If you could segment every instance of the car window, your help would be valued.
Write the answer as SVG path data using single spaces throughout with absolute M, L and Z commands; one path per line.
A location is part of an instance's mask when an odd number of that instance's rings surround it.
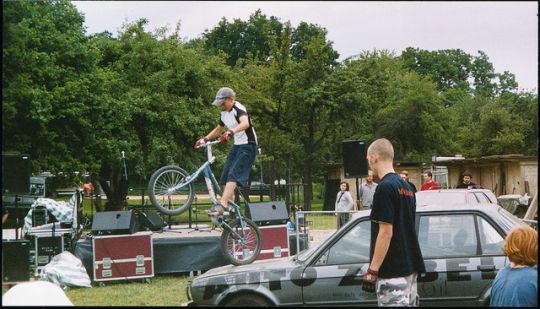
M 488 198 L 484 193 L 478 192 L 479 193 L 474 193 L 476 197 L 480 203 L 491 203 L 491 202 Z
M 515 227 L 521 225 L 528 225 L 522 221 L 518 218 L 513 215 L 503 208 L 502 207 L 498 207 L 498 211 L 500 215 L 499 217 L 498 215 L 499 221 L 499 225 L 504 228 L 508 230 L 510 230 Z
M 468 256 L 476 255 L 477 241 L 474 222 L 474 215 L 470 214 L 464 214 L 460 215 L 424 215 L 420 216 L 418 237 L 423 257 L 426 258 Z
M 478 217 L 478 224 L 482 254 L 486 255 L 497 254 L 503 254 L 502 250 L 503 242 L 504 244 L 504 239 L 489 222 L 479 216 Z
M 471 204 L 476 204 L 480 203 L 480 202 L 477 197 L 474 193 L 469 193 L 467 194 L 468 196 L 468 203 Z
M 352 264 L 356 263 L 369 262 L 371 223 L 369 220 L 364 220 L 359 223 L 348 231 L 336 242 L 328 250 L 326 258 L 326 264 L 330 265 L 343 264 Z

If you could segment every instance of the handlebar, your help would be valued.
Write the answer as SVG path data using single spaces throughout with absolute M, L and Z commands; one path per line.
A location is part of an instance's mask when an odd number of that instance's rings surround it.
M 215 161 L 215 157 L 212 154 L 212 150 L 211 145 L 220 143 L 220 141 L 219 139 L 214 141 L 209 141 L 205 143 L 202 143 L 199 145 L 199 149 L 200 148 L 204 147 L 207 148 L 207 154 L 208 160 L 211 164 L 212 163 Z
M 206 147 L 213 144 L 217 144 L 220 143 L 220 140 L 218 139 L 214 141 L 209 141 L 205 143 L 201 143 L 199 147 Z

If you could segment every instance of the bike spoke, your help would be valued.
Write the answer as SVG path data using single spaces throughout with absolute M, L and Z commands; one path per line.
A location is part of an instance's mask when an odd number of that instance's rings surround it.
M 186 172 L 174 167 L 168 167 L 152 176 L 151 184 L 151 188 L 149 188 L 149 194 L 151 195 L 152 203 L 156 203 L 159 210 L 167 214 L 178 214 L 186 209 L 189 205 L 193 196 L 192 187 L 189 183 L 180 188 L 173 191 L 169 191 L 185 182 L 186 177 L 190 176 Z
M 227 246 L 230 253 L 232 253 L 237 260 L 245 260 L 250 259 L 253 255 L 257 246 L 257 242 L 254 231 L 248 225 L 244 230 L 239 227 L 235 228 L 235 231 L 241 239 L 236 239 L 231 232 Z

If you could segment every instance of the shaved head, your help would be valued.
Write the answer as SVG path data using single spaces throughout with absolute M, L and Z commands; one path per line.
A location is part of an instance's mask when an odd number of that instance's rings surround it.
M 367 156 L 372 156 L 376 155 L 382 161 L 393 161 L 394 156 L 394 152 L 393 147 L 390 141 L 384 138 L 382 138 L 374 141 L 368 148 L 367 152 Z

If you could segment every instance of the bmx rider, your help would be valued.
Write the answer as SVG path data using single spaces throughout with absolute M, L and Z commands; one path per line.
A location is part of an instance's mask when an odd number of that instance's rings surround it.
M 220 201 L 220 205 L 216 205 L 207 211 L 208 215 L 213 216 L 222 215 L 228 211 L 228 202 L 233 199 L 234 191 L 237 186 L 244 186 L 247 182 L 257 151 L 257 137 L 251 120 L 245 107 L 240 103 L 235 100 L 235 93 L 231 88 L 223 87 L 218 90 L 215 100 L 212 104 L 221 108 L 221 114 L 219 124 L 209 133 L 195 143 L 194 147 L 199 148 L 201 144 L 220 136 L 220 142 L 226 142 L 232 136 L 234 136 L 234 144 L 229 153 L 220 179 L 220 184 L 223 185 L 223 193 Z

